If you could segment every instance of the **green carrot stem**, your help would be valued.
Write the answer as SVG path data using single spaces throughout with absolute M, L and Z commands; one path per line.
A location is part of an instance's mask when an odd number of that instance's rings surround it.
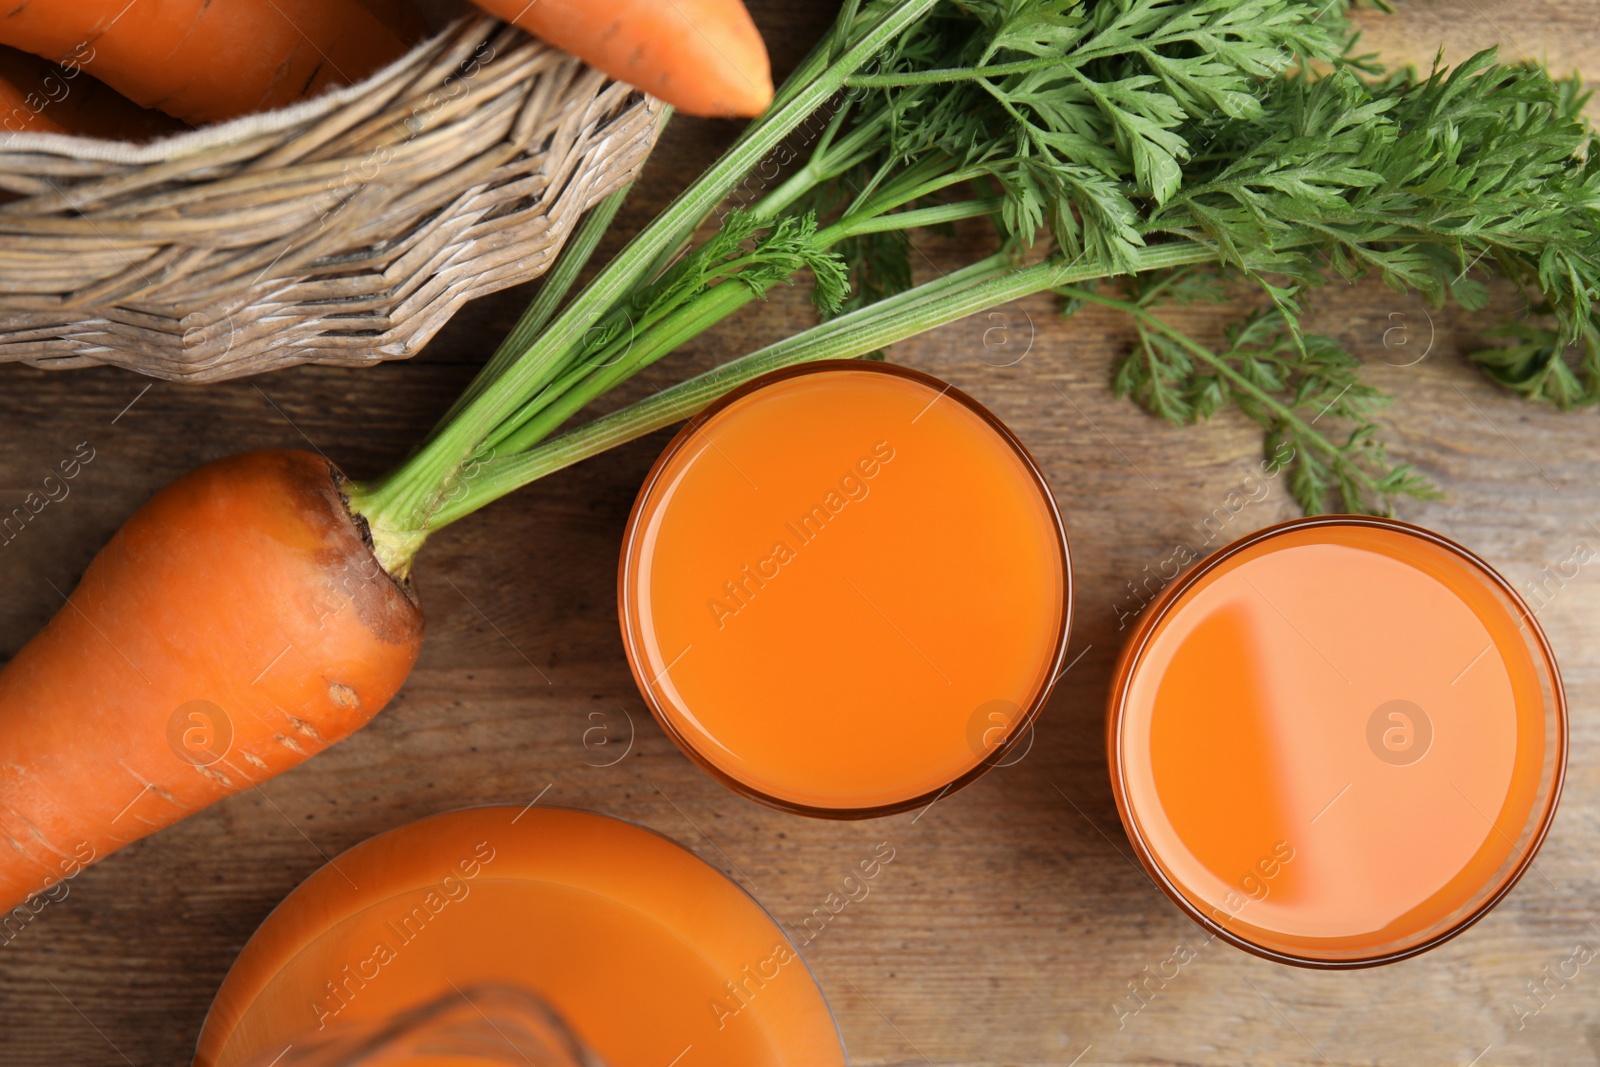
M 800 124 L 843 87 L 848 76 L 930 10 L 938 0 L 905 0 L 881 10 L 836 60 L 827 63 L 827 49 L 818 50 L 786 84 L 768 115 L 748 126 L 736 143 L 644 230 L 640 232 L 548 326 L 538 340 L 483 385 L 455 417 L 395 470 L 378 481 L 350 486 L 350 508 L 367 520 L 380 562 L 393 574 L 405 575 L 426 531 L 435 526 L 434 515 L 460 476 L 462 466 L 502 419 L 516 411 L 559 373 L 561 355 L 580 342 L 585 331 L 626 297 L 663 253 L 681 244 L 738 182 Z
M 890 214 L 861 217 L 848 216 L 837 223 L 818 232 L 815 243 L 820 248 L 830 247 L 842 239 L 866 234 L 940 225 L 965 219 L 997 214 L 1004 206 L 1004 198 L 996 197 L 935 206 Z
M 485 448 L 505 457 L 535 446 L 595 398 L 754 300 L 757 294 L 733 276 L 700 294 L 684 307 L 636 332 L 631 325 L 628 334 L 568 371 L 529 401 L 518 417 L 509 418 L 485 443 Z M 825 249 L 843 239 L 868 233 L 942 224 L 992 214 L 1003 205 L 999 198 L 933 206 L 879 217 L 849 218 L 818 232 L 811 241 L 817 249 Z
M 557 311 L 562 301 L 591 257 L 633 186 L 631 182 L 606 197 L 588 212 L 578 230 L 567 242 L 559 253 L 555 264 L 545 275 L 535 299 L 466 390 L 454 403 L 440 422 L 441 427 L 452 420 L 466 404 L 479 395 L 484 387 L 529 348 Z
M 992 78 L 1045 70 L 1059 70 L 1062 66 L 1061 58 L 1053 56 L 978 67 L 937 69 L 884 75 L 854 75 L 848 81 L 848 86 L 867 88 L 899 88 Z
M 1079 261 L 1064 265 L 1053 259 L 1028 267 L 1014 267 L 1003 252 L 951 275 L 815 327 L 689 379 L 527 451 L 482 463 L 464 478 L 461 492 L 442 506 L 434 517 L 434 527 L 446 525 L 537 479 L 617 445 L 694 415 L 724 393 L 770 371 L 815 360 L 854 358 L 938 326 L 1028 295 L 1112 274 L 1103 263 Z M 1134 257 L 1137 272 L 1208 261 L 1216 256 L 1214 247 L 1198 243 L 1178 242 L 1136 250 Z
M 881 149 L 883 130 L 889 116 L 884 112 L 856 124 L 845 136 L 834 141 L 835 128 L 850 112 L 847 104 L 835 113 L 819 139 L 818 147 L 803 165 L 749 208 L 761 218 L 771 218 L 786 210 L 813 188 L 844 173 Z M 763 182 L 766 178 L 758 172 L 754 177 L 757 182 Z

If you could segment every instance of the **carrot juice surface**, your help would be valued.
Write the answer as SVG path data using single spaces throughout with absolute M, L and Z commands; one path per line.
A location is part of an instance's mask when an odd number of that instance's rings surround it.
M 1565 713 L 1553 660 L 1532 616 L 1486 565 L 1434 535 L 1390 521 L 1343 518 L 1292 523 L 1218 553 L 1151 610 L 1125 652 L 1113 698 L 1110 737 L 1112 771 L 1125 824 L 1147 866 L 1185 911 L 1238 944 L 1293 962 L 1354 966 L 1408 955 L 1446 938 L 1486 911 L 1521 874 L 1553 816 L 1565 755 Z
M 524 990 L 549 1004 L 569 1028 L 610 1067 L 664 1067 L 692 1046 L 692 1063 L 713 1067 L 844 1067 L 844 1055 L 831 1013 L 805 964 L 777 924 L 744 892 L 692 853 L 647 830 L 600 815 L 530 806 L 470 809 L 436 816 L 375 837 L 338 857 L 295 890 L 252 936 L 222 985 L 201 1033 L 195 1067 L 242 1067 L 271 1061 L 290 1045 L 303 1047 L 339 1034 L 340 1027 L 371 1027 L 443 997 L 489 987 Z
M 1069 576 L 1065 538 L 1048 488 L 1021 446 L 984 408 L 936 379 L 881 363 L 823 363 L 761 379 L 685 429 L 663 455 L 639 496 L 624 545 L 618 590 L 625 643 L 637 681 L 660 722 L 688 753 L 726 782 L 773 805 L 815 814 L 860 814 L 910 806 L 985 768 L 1033 719 L 1059 670 L 1068 626 Z

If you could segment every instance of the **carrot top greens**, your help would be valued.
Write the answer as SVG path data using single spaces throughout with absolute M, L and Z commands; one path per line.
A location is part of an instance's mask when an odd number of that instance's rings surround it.
M 860 356 L 952 320 L 1044 290 L 1061 293 L 1068 313 L 1091 301 L 1132 315 L 1139 342 L 1117 369 L 1113 386 L 1167 420 L 1191 423 L 1232 405 L 1262 425 L 1268 454 L 1292 444 L 1291 491 L 1306 510 L 1386 511 L 1396 497 L 1434 495 L 1425 478 L 1386 455 L 1371 415 L 1388 398 L 1361 381 L 1359 363 L 1329 338 L 1304 335 L 1298 325 L 1305 290 L 1328 278 L 1376 273 L 1392 286 L 1476 309 L 1487 297 L 1474 272 L 1490 268 L 1522 287 L 1537 318 L 1515 327 L 1514 344 L 1476 355 L 1496 381 L 1566 407 L 1600 402 L 1600 179 L 1576 87 L 1533 67 L 1501 67 L 1487 51 L 1449 72 L 1387 74 L 1354 50 L 1342 0 L 884 0 L 846 3 L 834 30 L 779 90 L 771 109 L 570 301 L 559 307 L 624 194 L 599 205 L 565 250 L 530 309 L 431 437 L 389 476 L 352 487 L 352 508 L 368 520 L 383 565 L 403 577 L 427 534 L 548 473 L 693 414 L 730 389 L 771 369 L 811 360 Z M 554 437 L 591 400 L 781 282 L 809 272 L 819 325 Z M 974 217 L 993 221 L 998 251 L 948 275 L 914 286 L 911 261 L 917 232 Z M 1260 292 L 1264 307 L 1232 329 L 1222 351 L 1199 344 L 1160 317 L 1163 304 L 1235 295 L 1246 286 Z M 744 177 L 764 161 L 788 171 L 751 203 Z M 691 237 L 739 187 L 739 203 L 698 247 Z

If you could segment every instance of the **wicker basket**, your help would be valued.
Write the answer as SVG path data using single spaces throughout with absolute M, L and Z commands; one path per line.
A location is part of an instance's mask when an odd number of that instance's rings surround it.
M 141 147 L 34 133 L 0 141 L 0 187 L 13 195 L 0 206 L 0 359 L 56 368 L 112 363 L 162 378 L 207 382 L 306 362 L 358 365 L 410 356 L 420 349 L 463 301 L 540 275 L 588 206 L 634 177 L 658 132 L 661 105 L 495 19 L 479 16 L 461 20 L 370 80 L 289 109 L 234 121 Z

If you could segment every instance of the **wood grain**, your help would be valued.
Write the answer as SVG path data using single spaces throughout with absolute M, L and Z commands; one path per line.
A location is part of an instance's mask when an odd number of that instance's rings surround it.
M 1065 323 L 1039 298 L 898 346 L 891 357 L 951 380 L 990 406 L 1036 451 L 1068 520 L 1076 564 L 1075 665 L 1056 694 L 1026 758 L 915 816 L 844 825 L 783 816 L 742 800 L 702 776 L 649 721 L 622 658 L 612 596 L 620 531 L 639 482 L 667 436 L 662 433 L 548 479 L 436 537 L 418 568 L 431 631 L 419 669 L 398 700 L 364 732 L 288 775 L 219 805 L 91 869 L 0 953 L 0 1062 L 13 1066 L 185 1064 L 211 996 L 245 938 L 281 897 L 328 857 L 373 833 L 433 812 L 475 803 L 546 801 L 614 813 L 666 832 L 745 884 L 782 920 L 797 924 L 879 840 L 898 850 L 868 898 L 850 906 L 806 949 L 860 1067 L 1056 1064 L 1576 1064 L 1600 1062 L 1600 962 L 1581 970 L 1520 1030 L 1512 1001 L 1582 944 L 1599 949 L 1600 852 L 1600 567 L 1587 567 L 1555 594 L 1541 616 L 1565 669 L 1574 733 L 1562 812 L 1534 870 L 1500 908 L 1461 938 L 1414 961 L 1364 972 L 1326 975 L 1275 966 L 1202 939 L 1130 861 L 1103 767 L 1102 723 L 1123 583 L 1164 557 L 1247 476 L 1261 447 L 1255 429 L 1227 417 L 1196 430 L 1166 427 L 1110 396 L 1108 369 L 1129 338 L 1122 320 L 1090 310 Z M 188 388 L 105 369 L 56 375 L 10 367 L 0 370 L 0 503 L 19 497 L 82 440 L 97 450 L 67 499 L 49 506 L 0 556 L 0 654 L 10 655 L 44 622 L 109 533 L 154 489 L 200 462 L 249 447 L 315 445 L 359 476 L 391 464 L 430 424 L 511 322 L 529 294 L 518 289 L 467 307 L 418 360 L 359 372 L 304 367 L 247 382 Z M 1450 498 L 1401 512 L 1479 551 L 1520 586 L 1600 537 L 1595 411 L 1562 416 L 1492 389 L 1461 359 L 1495 315 L 1428 310 L 1415 300 L 1369 284 L 1318 292 L 1315 327 L 1342 337 L 1397 400 L 1385 417 L 1396 452 L 1444 485 Z M 1426 59 L 1442 37 L 1454 57 L 1512 31 L 1526 48 L 1595 69 L 1600 11 L 1585 0 L 1413 0 L 1393 23 L 1371 22 L 1388 50 Z M 733 124 L 677 120 L 621 220 L 613 244 L 641 224 L 735 133 Z M 784 289 L 656 370 L 659 378 L 728 357 L 808 323 L 803 293 Z M 829 11 L 768 1 L 751 5 L 783 71 L 826 24 Z M 1137 1014 L 1118 1018 L 1129 985 L 1183 942 L 1198 955 Z M 596 710 L 637 735 L 628 758 L 603 770 L 581 740 Z M 1295 514 L 1277 486 L 1230 520 L 1229 537 Z M 925 265 L 927 274 L 959 260 L 961 237 Z

